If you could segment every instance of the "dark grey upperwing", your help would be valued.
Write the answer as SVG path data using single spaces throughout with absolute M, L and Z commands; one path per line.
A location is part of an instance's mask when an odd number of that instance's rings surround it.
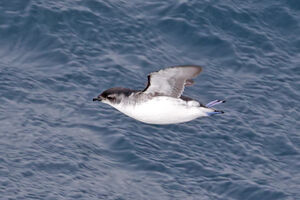
M 199 66 L 191 65 L 187 65 L 183 66 L 179 66 L 171 67 L 155 72 L 152 73 L 148 75 L 148 83 L 147 87 L 142 91 L 145 93 L 149 93 L 155 95 L 163 95 L 178 98 L 181 96 L 184 90 L 184 86 L 189 86 L 193 84 L 193 82 L 192 78 L 196 77 L 202 70 L 203 69 Z

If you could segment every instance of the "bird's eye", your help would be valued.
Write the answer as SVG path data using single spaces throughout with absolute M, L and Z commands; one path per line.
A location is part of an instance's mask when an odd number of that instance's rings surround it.
M 114 100 L 115 98 L 115 97 L 110 95 L 106 97 L 108 98 L 106 99 L 110 100 Z

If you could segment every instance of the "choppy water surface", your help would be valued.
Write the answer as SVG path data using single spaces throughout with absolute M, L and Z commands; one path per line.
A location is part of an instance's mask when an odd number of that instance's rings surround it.
M 193 199 L 236 199 L 251 200 L 300 199 L 300 110 L 299 106 L 300 98 L 300 2 L 296 0 L 270 1 L 137 1 L 67 0 L 57 1 L 25 0 L 19 1 L 1 0 L 0 5 L 0 187 L 1 199 Z M 184 124 L 161 126 L 143 124 L 125 116 L 106 105 L 92 102 L 92 98 L 108 87 L 119 86 L 141 89 L 145 86 L 147 74 L 165 67 L 183 64 L 195 64 L 204 66 L 203 72 L 196 80 L 196 86 L 185 89 L 184 93 L 205 103 L 215 99 L 226 99 L 227 103 L 220 106 L 226 113 L 220 116 L 199 119 Z

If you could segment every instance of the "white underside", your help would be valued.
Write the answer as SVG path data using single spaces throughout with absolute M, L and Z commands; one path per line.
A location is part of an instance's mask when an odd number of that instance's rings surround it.
M 187 102 L 181 99 L 163 96 L 158 96 L 160 97 L 155 97 L 145 102 L 132 105 L 125 105 L 121 103 L 116 105 L 105 102 L 112 106 L 121 112 L 137 120 L 141 121 L 145 123 L 154 124 L 170 124 L 187 122 L 199 117 L 208 116 L 206 112 L 211 112 L 211 109 L 202 107 L 199 107 L 199 103 L 195 101 L 191 101 Z

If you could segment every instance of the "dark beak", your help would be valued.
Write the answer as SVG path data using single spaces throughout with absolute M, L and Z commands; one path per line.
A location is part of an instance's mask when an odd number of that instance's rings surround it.
M 100 96 L 92 99 L 94 100 L 92 101 L 102 101 L 103 98 Z

